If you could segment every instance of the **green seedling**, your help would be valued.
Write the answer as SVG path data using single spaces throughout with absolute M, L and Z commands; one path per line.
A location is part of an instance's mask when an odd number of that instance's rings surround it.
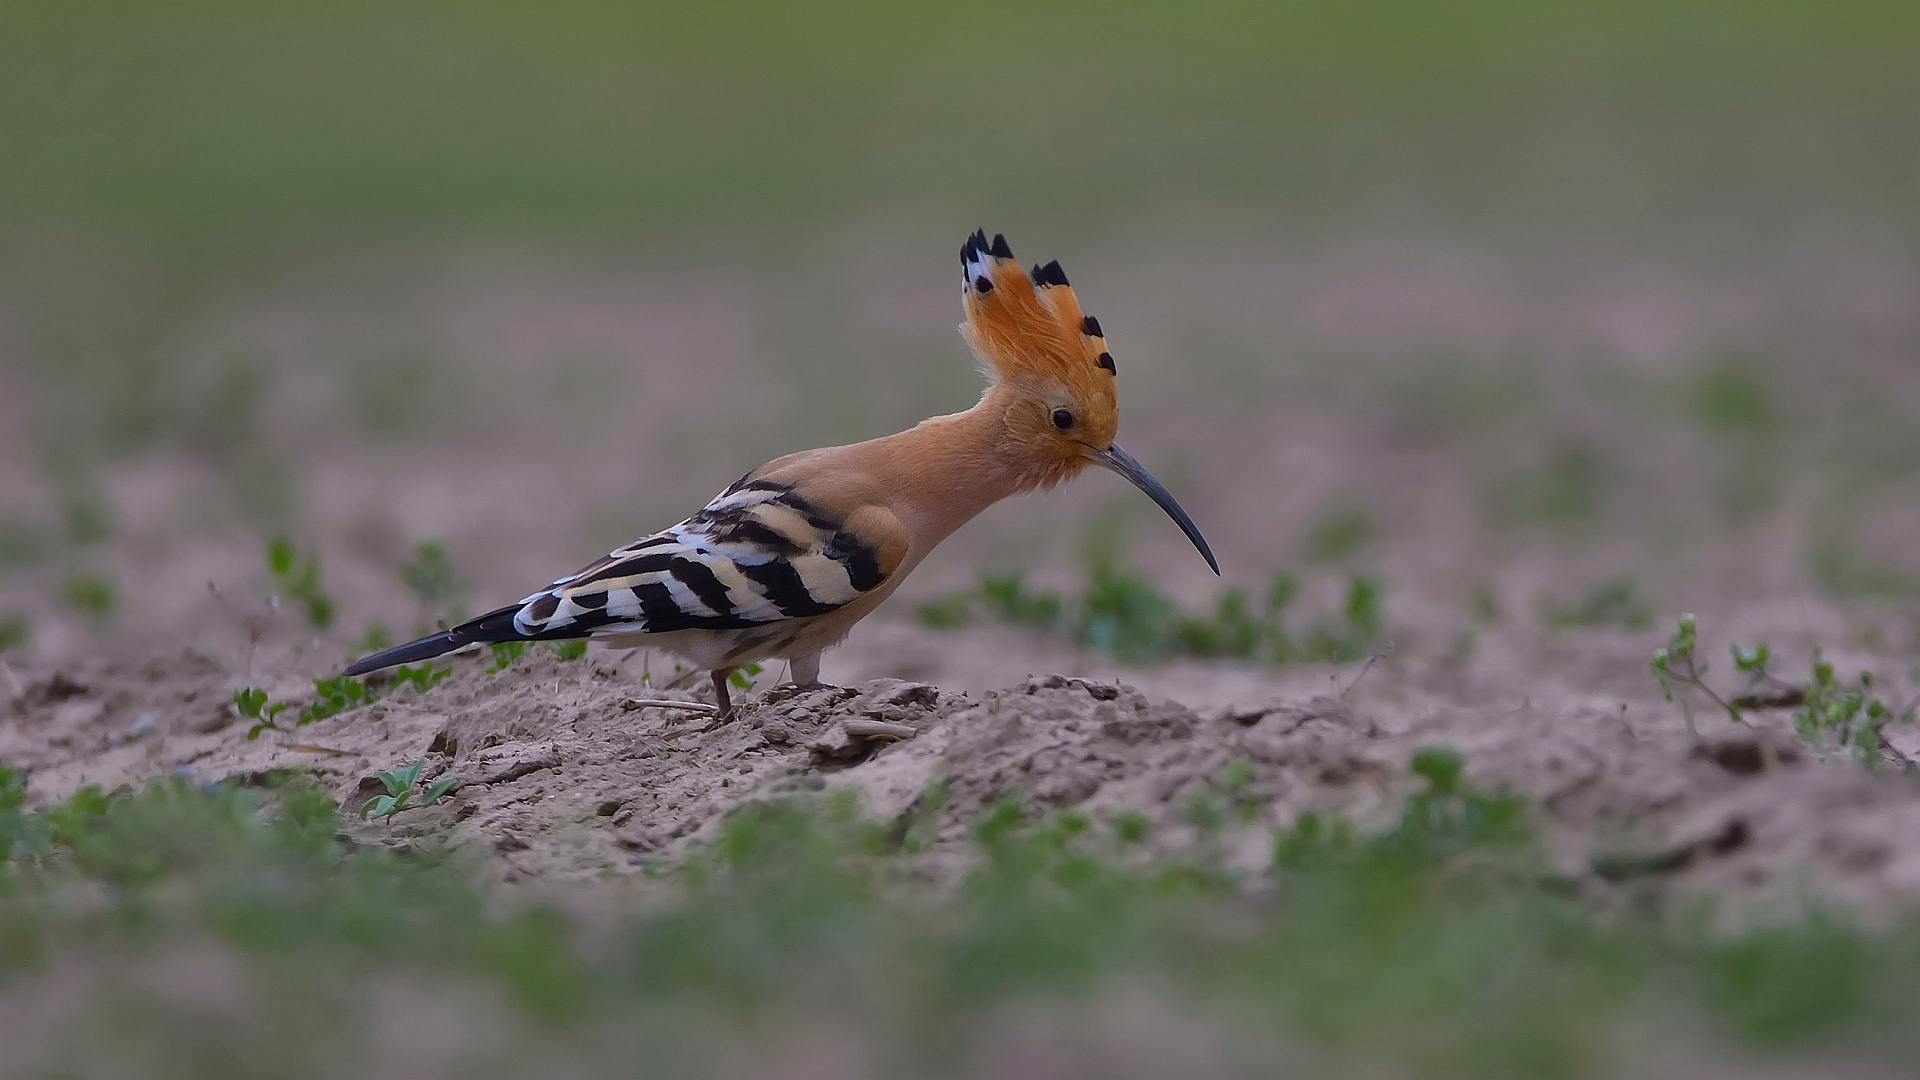
M 283 731 L 277 724 L 277 717 L 283 711 L 289 708 L 291 703 L 283 702 L 268 704 L 268 694 L 263 690 L 251 687 L 235 690 L 232 700 L 241 716 L 254 721 L 247 734 L 247 740 L 255 740 L 264 730 Z
M 544 643 L 543 648 L 563 661 L 576 661 L 584 658 L 588 650 L 588 642 L 584 640 Z
M 401 665 L 392 671 L 390 676 L 395 686 L 411 684 L 416 692 L 424 693 L 449 675 L 452 670 L 450 666 L 436 669 L 429 663 L 415 667 L 407 665 Z
M 422 626 L 430 625 L 436 617 L 445 616 L 450 622 L 464 621 L 464 599 L 469 586 L 453 569 L 443 540 L 421 540 L 415 547 L 413 559 L 398 568 L 400 581 L 416 596 Z
M 964 626 L 969 619 L 975 597 L 973 591 L 959 591 L 922 604 L 916 610 L 916 616 L 923 625 L 935 630 L 950 630 Z
M 323 590 L 320 579 L 320 562 L 317 554 L 299 552 L 285 535 L 272 538 L 267 545 L 267 564 L 274 591 L 273 600 L 276 605 L 284 599 L 296 602 L 301 606 L 311 627 L 323 630 L 331 625 L 335 612 L 334 599 Z
M 395 643 L 392 634 L 385 624 L 377 621 L 368 623 L 362 635 L 347 646 L 349 655 L 365 655 L 380 651 L 390 647 Z
M 359 811 L 363 820 L 369 817 L 384 818 L 390 824 L 395 815 L 409 809 L 430 807 L 455 788 L 459 781 L 454 777 L 443 777 L 419 792 L 419 802 L 413 802 L 424 763 L 422 759 L 403 769 L 379 772 L 378 777 L 386 791 L 365 801 Z
M 1133 663 L 1180 657 L 1257 660 L 1280 664 L 1304 661 L 1346 662 L 1364 659 L 1383 644 L 1385 586 L 1377 577 L 1351 576 L 1342 610 L 1315 618 L 1303 632 L 1293 633 L 1286 625 L 1285 612 L 1298 596 L 1298 581 L 1286 572 L 1275 573 L 1258 612 L 1245 589 L 1227 588 L 1216 594 L 1211 612 L 1188 613 L 1143 575 L 1102 565 L 1094 570 L 1086 590 L 1073 598 L 1027 589 L 1018 574 L 987 575 L 977 589 L 958 592 L 920 606 L 916 613 L 923 624 L 936 629 L 952 629 L 966 624 L 978 610 L 1004 624 L 1045 628 L 1066 622 L 1075 641 Z
M 1890 722 L 1911 723 L 1920 704 L 1919 695 L 1897 712 L 1875 695 L 1871 673 L 1862 671 L 1854 683 L 1845 683 L 1836 677 L 1834 665 L 1815 651 L 1809 679 L 1803 684 L 1803 704 L 1793 715 L 1794 730 L 1816 748 L 1822 748 L 1827 735 L 1832 735 L 1839 746 L 1846 748 L 1856 761 L 1870 768 L 1890 755 L 1896 757 L 1904 768 L 1911 769 L 1914 764 L 1890 744 L 1883 731 Z M 1909 673 L 1920 682 L 1920 664 Z
M 22 614 L 13 614 L 0 618 L 0 653 L 25 647 L 32 639 L 31 628 L 28 618 Z
M 1021 573 L 984 574 L 979 589 L 980 599 L 985 610 L 998 621 L 1009 624 L 1051 627 L 1061 615 L 1062 601 L 1057 593 L 1030 590 L 1026 588 Z
M 756 678 L 764 671 L 763 667 L 757 663 L 748 663 L 737 668 L 729 675 L 728 680 L 732 686 L 743 691 L 751 690 Z
M 301 726 L 371 704 L 377 700 L 377 694 L 366 683 L 341 675 L 314 681 L 316 698 L 313 704 L 302 710 L 296 726 Z
M 1655 652 L 1650 665 L 1668 700 L 1680 703 L 1690 736 L 1698 737 L 1687 691 L 1698 691 L 1736 723 L 1745 723 L 1744 711 L 1774 708 L 1793 708 L 1794 730 L 1816 750 L 1825 750 L 1828 735 L 1862 765 L 1872 766 L 1892 755 L 1907 769 L 1914 764 L 1889 743 L 1883 729 L 1890 723 L 1911 723 L 1920 707 L 1920 695 L 1897 710 L 1875 695 L 1871 673 L 1863 672 L 1851 684 L 1838 678 L 1833 664 L 1815 650 L 1808 679 L 1797 686 L 1773 674 L 1770 647 L 1764 643 L 1755 646 L 1729 645 L 1735 668 L 1745 676 L 1745 685 L 1739 694 L 1723 696 L 1704 680 L 1710 665 L 1695 658 L 1698 634 L 1695 617 L 1683 614 L 1666 647 Z M 1920 683 L 1920 664 L 1909 675 Z
M 490 647 L 494 660 L 484 671 L 488 674 L 498 673 L 505 670 L 527 652 L 529 642 L 521 641 L 493 643 Z
M 102 573 L 82 570 L 71 573 L 63 581 L 60 587 L 60 599 L 64 605 L 78 612 L 97 624 L 107 622 L 119 604 L 119 590 L 113 579 Z
M 1302 540 L 1302 555 L 1305 561 L 1312 564 L 1336 563 L 1356 554 L 1372 540 L 1375 530 L 1372 521 L 1364 511 L 1355 506 L 1336 506 L 1329 509 L 1309 527 Z

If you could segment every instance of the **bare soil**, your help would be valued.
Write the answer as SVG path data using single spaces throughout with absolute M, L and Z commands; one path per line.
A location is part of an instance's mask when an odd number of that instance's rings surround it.
M 1418 783 L 1405 766 L 1418 747 L 1447 743 L 1463 753 L 1472 783 L 1527 796 L 1537 807 L 1553 871 L 1603 903 L 1624 902 L 1648 890 L 1708 891 L 1731 900 L 1725 911 L 1787 913 L 1813 901 L 1884 915 L 1920 893 L 1920 781 L 1885 767 L 1876 772 L 1810 751 L 1778 718 L 1758 717 L 1750 728 L 1704 718 L 1697 742 L 1643 674 L 1646 639 L 1596 631 L 1535 643 L 1580 690 L 1537 678 L 1530 694 L 1501 700 L 1472 663 L 1386 659 L 1355 681 L 1357 667 L 1264 669 L 1193 663 L 1128 674 L 1050 640 L 991 628 L 946 635 L 884 622 L 838 659 L 850 685 L 801 693 L 764 677 L 735 722 L 646 702 L 700 698 L 643 684 L 642 658 L 596 651 L 572 663 L 538 651 L 491 675 L 484 655 L 456 657 L 452 675 L 430 691 L 392 690 L 376 705 L 251 741 L 230 700 L 242 674 L 220 656 L 187 649 L 133 661 L 91 660 L 10 668 L 0 760 L 30 771 L 30 798 L 54 800 L 87 783 L 110 788 L 170 775 L 263 780 L 278 769 L 310 772 L 349 809 L 381 791 L 376 773 L 424 759 L 426 777 L 459 776 L 457 793 L 441 805 L 358 827 L 364 839 L 403 845 L 442 836 L 487 850 L 500 880 L 557 882 L 633 873 L 705 836 L 732 806 L 785 793 L 850 789 L 873 815 L 930 817 L 940 837 L 956 837 L 994 799 L 1016 790 L 1043 807 L 1079 807 L 1103 819 L 1128 809 L 1148 815 L 1155 843 L 1177 849 L 1196 840 L 1187 808 L 1217 788 L 1223 765 L 1245 758 L 1253 780 L 1237 794 L 1251 816 L 1228 833 L 1236 859 L 1252 867 L 1267 858 L 1266 830 L 1312 810 L 1379 824 Z M 252 679 L 278 698 L 297 699 L 317 657 L 256 657 Z M 953 680 L 871 677 L 889 662 L 923 672 L 949 658 Z M 971 670 L 1019 671 L 1037 672 L 992 690 L 964 685 Z

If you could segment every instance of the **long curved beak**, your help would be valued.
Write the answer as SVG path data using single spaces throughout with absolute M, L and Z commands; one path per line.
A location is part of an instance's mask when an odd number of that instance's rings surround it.
M 1104 450 L 1087 449 L 1089 456 L 1104 467 L 1124 477 L 1145 493 L 1176 522 L 1216 574 L 1220 573 L 1218 565 L 1205 539 L 1191 519 L 1174 498 L 1146 469 L 1116 442 Z

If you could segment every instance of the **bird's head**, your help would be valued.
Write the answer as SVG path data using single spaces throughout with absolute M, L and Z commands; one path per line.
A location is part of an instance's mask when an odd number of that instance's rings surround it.
M 1172 495 L 1114 441 L 1119 419 L 1115 382 L 1117 370 L 1098 320 L 1083 311 L 1058 262 L 1035 266 L 1030 274 L 1019 266 L 1003 236 L 988 238 L 983 230 L 968 238 L 961 251 L 967 321 L 959 327 L 993 384 L 988 399 L 1001 409 L 1006 430 L 1030 468 L 1035 486 L 1049 487 L 1095 464 L 1125 476 L 1168 512 L 1218 574 L 1218 566 L 1204 538 Z

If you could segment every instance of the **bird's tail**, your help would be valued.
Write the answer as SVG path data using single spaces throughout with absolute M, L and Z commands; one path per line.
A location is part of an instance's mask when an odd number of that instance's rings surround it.
M 514 625 L 514 616 L 521 610 L 522 604 L 514 604 L 493 611 L 448 630 L 371 654 L 356 661 L 345 669 L 344 674 L 351 676 L 362 675 L 389 667 L 430 659 L 474 644 L 539 639 L 522 634 Z

